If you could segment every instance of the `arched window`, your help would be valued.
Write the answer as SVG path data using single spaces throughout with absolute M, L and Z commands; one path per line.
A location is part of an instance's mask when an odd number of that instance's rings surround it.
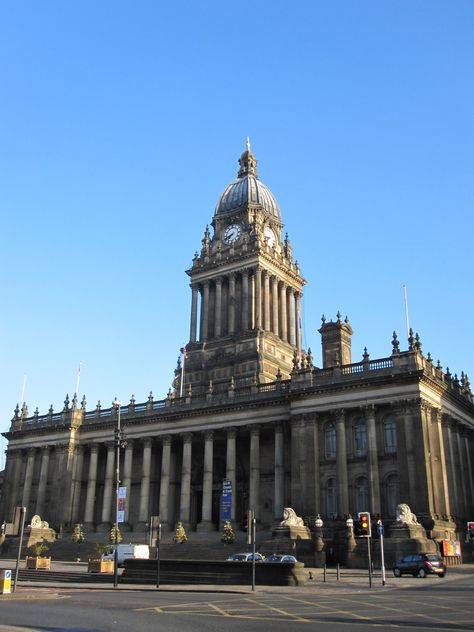
M 368 482 L 367 478 L 363 476 L 356 478 L 355 485 L 355 501 L 356 513 L 366 511 L 370 511 L 369 503 Z
M 358 418 L 354 426 L 354 452 L 355 456 L 365 456 L 367 452 L 367 429 L 366 424 L 364 419 Z
M 383 424 L 384 446 L 386 454 L 393 454 L 397 452 L 397 444 L 396 423 L 394 417 L 391 415 L 384 417 Z
M 399 483 L 397 474 L 391 474 L 386 477 L 384 486 L 385 488 L 385 511 L 388 517 L 396 517 L 396 508 L 400 501 L 399 498 Z
M 331 459 L 336 457 L 336 431 L 335 426 L 332 422 L 326 425 L 325 432 L 325 454 L 326 458 Z
M 326 514 L 329 518 L 337 515 L 337 497 L 336 478 L 329 478 L 326 483 Z

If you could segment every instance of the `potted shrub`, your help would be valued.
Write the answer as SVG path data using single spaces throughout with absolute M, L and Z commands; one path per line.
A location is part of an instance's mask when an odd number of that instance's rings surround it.
M 26 568 L 31 569 L 50 569 L 51 563 L 51 557 L 45 557 L 42 555 L 48 551 L 48 546 L 42 542 L 37 542 L 28 547 L 32 554 L 32 556 L 27 556 L 26 561 Z
M 110 545 L 103 543 L 98 543 L 96 546 L 97 557 L 88 560 L 88 572 L 95 573 L 114 573 L 114 560 L 105 560 L 101 558 L 103 554 L 110 550 Z

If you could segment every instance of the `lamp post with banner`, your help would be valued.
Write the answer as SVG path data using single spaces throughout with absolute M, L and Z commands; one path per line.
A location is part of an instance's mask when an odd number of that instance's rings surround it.
M 117 588 L 118 584 L 118 566 L 119 522 L 124 523 L 124 507 L 126 499 L 126 488 L 120 486 L 120 451 L 123 445 L 122 439 L 121 422 L 121 402 L 115 398 L 113 405 L 117 413 L 117 423 L 115 435 L 116 463 L 116 473 L 115 514 L 115 535 L 114 564 L 114 588 Z

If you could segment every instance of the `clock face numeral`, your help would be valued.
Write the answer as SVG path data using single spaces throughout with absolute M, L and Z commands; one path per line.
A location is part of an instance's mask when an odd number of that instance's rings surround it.
M 272 229 L 267 226 L 264 230 L 264 236 L 267 243 L 272 248 L 275 244 L 276 238 L 274 233 Z
M 239 224 L 230 224 L 226 229 L 224 233 L 224 241 L 226 244 L 230 244 L 234 242 L 239 239 L 241 233 L 241 229 Z

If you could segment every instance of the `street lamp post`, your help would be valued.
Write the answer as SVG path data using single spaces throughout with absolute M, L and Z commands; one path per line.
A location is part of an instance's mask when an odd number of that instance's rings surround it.
M 116 456 L 116 474 L 115 505 L 115 539 L 114 562 L 114 588 L 117 588 L 118 584 L 118 555 L 119 533 L 118 529 L 119 509 L 119 499 L 120 477 L 120 459 L 121 437 L 121 402 L 115 398 L 113 405 L 117 412 L 117 424 L 115 440 Z
M 324 562 L 325 564 L 323 549 L 324 549 L 323 532 L 322 533 L 323 521 L 318 513 L 314 523 L 315 527 L 315 562 L 316 566 L 324 566 Z

